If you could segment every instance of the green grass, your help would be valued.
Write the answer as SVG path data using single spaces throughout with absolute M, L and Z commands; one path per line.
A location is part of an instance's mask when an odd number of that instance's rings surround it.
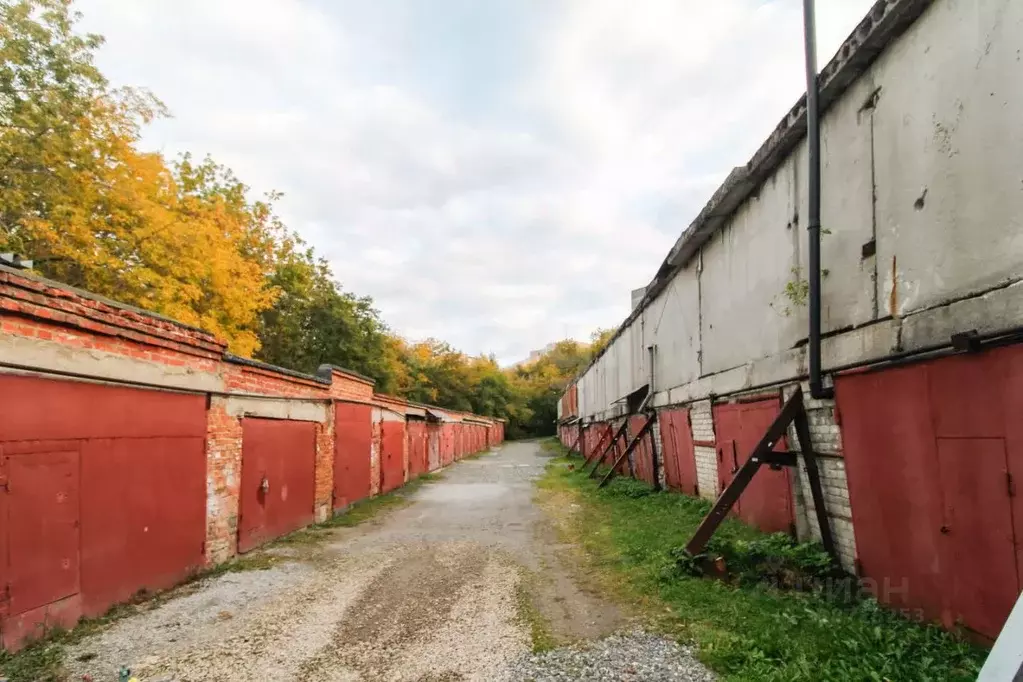
M 531 648 L 534 653 L 540 653 L 554 649 L 558 644 L 549 622 L 540 611 L 535 602 L 535 588 L 536 576 L 524 571 L 516 589 L 516 608 L 518 620 L 530 633 Z
M 277 539 L 257 550 L 195 573 L 176 587 L 157 593 L 141 591 L 130 602 L 114 605 L 104 615 L 90 619 L 83 619 L 73 630 L 53 629 L 44 637 L 13 654 L 0 649 L 0 679 L 6 678 L 13 682 L 62 682 L 67 678 L 63 665 L 67 647 L 110 626 L 122 618 L 156 607 L 179 594 L 201 580 L 229 573 L 268 569 L 292 559 L 270 552 L 275 547 L 301 546 L 316 543 L 330 536 L 328 531 L 334 528 L 356 526 L 389 509 L 394 509 L 409 503 L 411 495 L 425 484 L 439 480 L 442 476 L 436 473 L 428 473 L 391 492 L 353 504 L 348 509 L 324 522 L 304 528 Z
M 700 658 L 726 680 L 802 681 L 905 680 L 974 680 L 987 652 L 933 626 L 910 622 L 867 598 L 842 599 L 818 590 L 782 590 L 749 578 L 749 571 L 725 580 L 692 577 L 679 551 L 710 507 L 707 502 L 672 493 L 656 493 L 636 480 L 618 478 L 602 491 L 579 470 L 580 458 L 553 458 L 539 486 L 549 494 L 569 496 L 581 511 L 562 524 L 562 530 L 580 544 L 602 582 L 622 598 L 633 602 L 653 618 L 653 624 L 697 645 Z M 729 559 L 739 563 L 752 555 L 761 560 L 775 546 L 782 559 L 813 566 L 818 559 L 806 545 L 784 544 L 730 518 L 717 532 L 715 546 L 746 549 Z M 565 452 L 557 442 L 543 444 L 554 453 Z

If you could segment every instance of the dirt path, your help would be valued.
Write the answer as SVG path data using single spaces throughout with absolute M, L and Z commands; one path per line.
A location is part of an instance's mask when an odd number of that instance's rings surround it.
M 533 501 L 533 482 L 542 472 L 546 460 L 536 443 L 508 444 L 499 451 L 449 467 L 440 481 L 420 488 L 411 504 L 356 528 L 338 528 L 314 547 L 302 547 L 302 560 L 284 562 L 273 569 L 227 574 L 207 581 L 152 610 L 125 619 L 69 650 L 67 665 L 76 681 L 88 672 L 97 682 L 115 679 L 120 666 L 128 664 L 142 681 L 255 680 L 405 680 L 416 681 L 517 679 L 508 667 L 531 650 L 531 627 L 544 620 L 556 641 L 594 639 L 620 628 L 624 620 L 616 607 L 578 588 L 559 558 L 556 536 Z

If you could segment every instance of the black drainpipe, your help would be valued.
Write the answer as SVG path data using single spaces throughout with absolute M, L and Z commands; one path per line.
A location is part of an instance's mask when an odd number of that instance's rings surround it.
M 832 392 L 824 388 L 821 367 L 821 277 L 820 254 L 821 214 L 820 204 L 821 190 L 821 158 L 819 104 L 819 85 L 817 67 L 815 17 L 815 0 L 804 0 L 804 31 L 807 89 L 806 105 L 807 113 L 807 131 L 809 166 L 808 179 L 808 199 L 809 211 L 808 222 L 809 244 L 808 282 L 809 316 L 808 354 L 810 394 L 815 399 L 830 398 Z

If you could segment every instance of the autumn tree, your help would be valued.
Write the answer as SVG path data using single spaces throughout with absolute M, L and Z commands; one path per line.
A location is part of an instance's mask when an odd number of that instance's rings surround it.
M 40 274 L 203 327 L 228 341 L 231 351 L 248 356 L 258 348 L 258 313 L 272 303 L 276 294 L 265 279 L 273 251 L 275 222 L 269 202 L 248 202 L 247 188 L 222 167 L 209 160 L 195 165 L 188 156 L 169 167 L 160 155 L 138 151 L 142 126 L 166 112 L 161 102 L 144 90 L 111 88 L 92 60 L 103 39 L 95 35 L 80 35 L 73 30 L 79 17 L 65 0 L 0 0 L 0 250 L 17 252 L 33 260 Z

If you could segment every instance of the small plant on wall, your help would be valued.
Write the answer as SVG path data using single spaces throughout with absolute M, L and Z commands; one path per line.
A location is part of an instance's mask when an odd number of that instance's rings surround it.
M 784 300 L 779 307 L 773 301 L 770 305 L 786 317 L 791 316 L 795 310 L 806 305 L 809 292 L 809 281 L 803 276 L 802 267 L 794 266 L 790 268 L 791 278 L 786 282 L 781 295 Z M 822 278 L 826 278 L 830 272 L 823 268 L 821 272 Z

